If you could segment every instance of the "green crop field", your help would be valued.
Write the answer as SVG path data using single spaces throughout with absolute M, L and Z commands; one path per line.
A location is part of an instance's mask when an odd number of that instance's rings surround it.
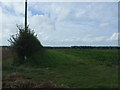
M 37 87 L 54 87 L 73 88 L 117 88 L 118 86 L 118 50 L 114 49 L 68 49 L 45 49 L 44 54 L 43 52 L 42 56 L 37 53 L 34 57 L 34 61 L 32 58 L 26 61 L 26 63 L 22 65 L 18 66 L 14 66 L 12 65 L 13 59 L 14 58 L 10 57 L 5 60 L 3 60 L 3 87 L 17 87 L 17 83 L 22 86 L 19 87 L 31 87 L 32 85 Z M 25 85 L 22 85 L 22 81 L 26 81 L 25 80 L 30 82 Z M 35 84 L 35 85 L 32 84 L 36 83 Z

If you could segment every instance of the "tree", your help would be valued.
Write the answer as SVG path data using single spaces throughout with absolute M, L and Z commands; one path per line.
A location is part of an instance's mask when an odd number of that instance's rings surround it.
M 40 42 L 37 38 L 37 34 L 36 36 L 35 33 L 32 29 L 31 31 L 30 29 L 27 25 L 27 28 L 22 28 L 19 26 L 17 26 L 19 30 L 18 34 L 14 35 L 12 35 L 9 41 L 10 42 L 13 49 L 14 49 L 18 56 L 20 60 L 21 63 L 22 61 L 22 63 L 28 58 L 29 58 L 37 52 L 40 51 L 42 52 L 43 49 L 41 48 L 43 47 Z

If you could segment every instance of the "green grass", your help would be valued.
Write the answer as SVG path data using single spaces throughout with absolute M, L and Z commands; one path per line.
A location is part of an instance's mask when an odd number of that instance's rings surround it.
M 113 50 L 103 49 L 98 50 L 96 49 L 72 49 L 46 49 L 42 56 L 38 54 L 37 54 L 33 57 L 27 61 L 27 63 L 18 67 L 19 66 L 12 66 L 12 60 L 14 59 L 11 59 L 3 61 L 3 76 L 5 76 L 13 72 L 18 72 L 23 73 L 29 78 L 27 79 L 33 80 L 37 82 L 46 82 L 51 81 L 56 84 L 62 86 L 74 87 L 81 88 L 117 88 L 118 86 L 118 73 L 117 69 L 118 63 L 118 50 L 112 49 Z

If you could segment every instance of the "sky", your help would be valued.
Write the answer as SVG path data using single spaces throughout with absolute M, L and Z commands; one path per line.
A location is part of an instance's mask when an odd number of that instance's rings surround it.
M 28 24 L 31 29 L 34 30 L 37 35 L 37 37 L 40 41 L 43 46 L 118 46 L 118 3 L 116 2 L 29 2 L 28 5 Z M 17 30 L 16 24 L 20 25 L 24 28 L 24 2 L 0 2 L 0 24 L 2 27 L 0 33 L 0 37 L 2 40 L 1 44 L 0 42 L 0 46 L 3 45 L 11 45 L 8 41 L 11 35 L 18 33 L 18 28 Z

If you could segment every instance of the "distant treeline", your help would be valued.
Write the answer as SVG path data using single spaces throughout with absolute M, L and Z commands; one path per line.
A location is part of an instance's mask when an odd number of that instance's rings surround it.
M 120 47 L 116 46 L 72 46 L 70 47 L 45 47 L 43 48 L 50 49 L 120 49 Z
M 120 49 L 120 47 L 118 46 L 78 46 L 64 47 L 55 47 L 47 46 L 49 47 L 45 46 L 42 48 L 49 49 Z M 6 49 L 11 47 L 9 46 L 0 46 L 1 47 L 3 48 L 1 49 Z

